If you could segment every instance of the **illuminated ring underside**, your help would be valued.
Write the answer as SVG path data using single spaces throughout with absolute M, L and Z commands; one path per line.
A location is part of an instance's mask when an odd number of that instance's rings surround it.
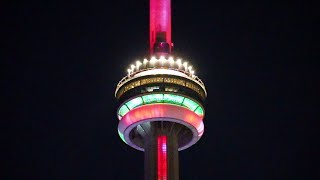
M 185 126 L 191 130 L 193 134 L 191 141 L 185 145 L 179 148 L 178 151 L 183 150 L 191 146 L 197 142 L 201 137 L 204 131 L 203 116 L 199 116 L 194 112 L 184 107 L 179 106 L 175 105 L 165 104 L 151 104 L 147 105 L 144 105 L 136 108 L 127 113 L 119 122 L 118 129 L 119 134 L 123 141 L 132 147 L 138 150 L 144 151 L 144 149 L 134 144 L 129 137 L 130 131 L 138 125 L 146 122 L 157 121 L 164 121 L 175 122 L 181 124 Z

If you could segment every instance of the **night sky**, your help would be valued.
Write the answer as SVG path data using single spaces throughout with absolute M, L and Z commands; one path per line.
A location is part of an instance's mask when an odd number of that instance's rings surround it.
M 2 50 L 4 57 L 2 63 L 3 90 L 5 94 L 2 98 L 5 105 L 2 121 L 4 127 L 9 133 L 2 137 L 5 152 L 1 161 L 5 163 L 10 179 L 51 180 L 116 180 L 143 179 L 143 153 L 133 149 L 121 141 L 117 132 L 118 121 L 116 116 L 117 104 L 114 94 L 115 87 L 120 79 L 126 75 L 126 69 L 131 63 L 148 56 L 149 28 L 149 0 L 95 1 L 37 1 L 7 3 L 0 15 L 4 18 L 2 25 Z M 319 107 L 316 103 L 317 84 L 315 76 L 318 69 L 316 63 L 319 59 L 315 52 L 320 43 L 314 37 L 320 32 L 316 25 L 316 19 L 319 9 L 315 4 L 305 3 L 287 3 L 267 1 L 252 2 L 172 0 L 172 34 L 175 54 L 192 64 L 197 74 L 207 86 L 208 96 L 206 103 L 205 133 L 198 143 L 186 150 L 180 152 L 180 180 L 297 180 L 320 179 L 319 150 L 319 128 L 315 122 Z

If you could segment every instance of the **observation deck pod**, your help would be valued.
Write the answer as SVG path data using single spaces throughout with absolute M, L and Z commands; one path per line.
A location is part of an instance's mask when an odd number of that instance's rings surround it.
M 167 135 L 177 140 L 177 149 L 180 150 L 186 149 L 196 143 L 201 137 L 204 131 L 203 117 L 205 112 L 203 106 L 207 93 L 203 82 L 196 76 L 192 67 L 180 59 L 175 60 L 171 57 L 166 58 L 164 57 L 156 58 L 154 57 L 149 60 L 144 59 L 143 62 L 137 61 L 135 65 L 131 65 L 128 70 L 128 74 L 118 83 L 115 94 L 120 103 L 117 113 L 119 121 L 118 130 L 119 134 L 123 141 L 132 147 L 138 150 L 144 151 L 147 142 L 149 138 L 161 135 Z

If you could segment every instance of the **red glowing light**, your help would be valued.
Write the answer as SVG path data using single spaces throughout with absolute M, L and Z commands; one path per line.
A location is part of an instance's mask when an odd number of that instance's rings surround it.
M 176 105 L 168 104 L 147 104 L 149 105 L 144 105 L 131 110 L 120 119 L 118 127 L 119 134 L 125 138 L 123 140 L 129 145 L 139 150 L 143 150 L 143 148 L 137 146 L 132 142 L 129 134 L 133 128 L 137 125 L 141 123 L 152 121 L 169 121 L 179 123 L 184 125 L 190 129 L 193 133 L 193 136 L 190 142 L 184 146 L 178 148 L 179 151 L 188 148 L 200 139 L 204 131 L 203 116 L 199 115 L 187 108 Z
M 164 39 L 169 45 L 170 50 L 171 48 L 171 1 L 169 0 L 150 0 L 150 53 L 153 54 L 153 46 L 158 38 Z
M 122 118 L 119 123 L 119 131 L 124 134 L 125 129 L 131 125 L 140 121 L 157 118 L 168 118 L 177 119 L 185 122 L 191 125 L 197 129 L 198 133 L 202 135 L 202 134 L 204 130 L 202 121 L 203 117 L 198 115 L 194 112 L 186 108 L 179 106 L 168 104 L 152 104 L 148 105 L 144 105 L 133 109 L 124 116 Z
M 157 164 L 158 180 L 167 180 L 167 136 L 158 136 L 157 139 L 157 146 L 158 144 L 157 151 Z

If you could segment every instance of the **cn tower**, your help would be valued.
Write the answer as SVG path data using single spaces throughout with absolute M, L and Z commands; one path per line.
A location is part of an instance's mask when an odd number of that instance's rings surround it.
M 126 76 L 121 79 L 116 88 L 115 92 L 115 96 L 119 103 L 117 114 L 119 120 L 118 129 L 119 135 L 124 142 L 137 150 L 144 151 L 144 174 L 145 180 L 179 180 L 179 169 L 178 152 L 188 148 L 194 144 L 200 139 L 204 132 L 203 118 L 205 113 L 204 108 L 204 104 L 207 94 L 204 83 L 196 76 L 193 67 L 186 61 L 176 57 L 172 56 L 171 27 L 171 4 L 170 0 L 150 0 L 150 57 L 140 60 L 129 66 Z

